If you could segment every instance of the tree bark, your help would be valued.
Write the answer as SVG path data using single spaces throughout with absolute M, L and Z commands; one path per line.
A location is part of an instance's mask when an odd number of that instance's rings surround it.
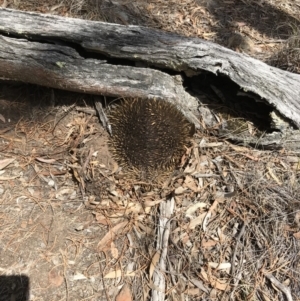
M 0 78 L 5 79 L 15 80 L 68 90 L 119 97 L 130 97 L 157 98 L 175 102 L 191 122 L 195 124 L 197 128 L 201 127 L 199 120 L 198 100 L 185 91 L 180 76 L 171 76 L 170 73 L 183 74 L 190 78 L 204 71 L 228 77 L 247 93 L 252 92 L 259 98 L 278 110 L 280 114 L 288 119 L 298 128 L 300 128 L 300 75 L 294 74 L 269 66 L 262 62 L 243 54 L 238 53 L 213 43 L 201 39 L 184 37 L 174 34 L 137 26 L 128 26 L 48 15 L 4 9 L 0 9 Z

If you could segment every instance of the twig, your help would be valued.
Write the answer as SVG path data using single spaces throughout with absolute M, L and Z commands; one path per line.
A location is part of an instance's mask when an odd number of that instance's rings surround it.
M 265 271 L 263 271 L 264 276 L 269 279 L 274 286 L 275 286 L 285 294 L 288 301 L 293 301 L 293 300 L 290 289 L 291 288 L 287 287 L 278 281 L 273 275 L 268 273 Z
M 101 122 L 104 128 L 106 128 L 111 137 L 112 136 L 112 132 L 111 125 L 110 125 L 107 117 L 103 109 L 102 103 L 101 102 L 98 96 L 98 100 L 95 100 L 95 107 L 97 111 Z
M 105 292 L 106 298 L 107 301 L 110 301 L 110 298 L 108 294 L 105 282 L 104 277 L 103 269 L 101 263 L 101 259 L 99 255 L 97 255 L 97 256 L 99 263 L 99 267 L 101 275 L 102 283 L 103 283 L 103 287 Z
M 173 196 L 172 198 L 160 203 L 160 213 L 156 249 L 161 250 L 161 254 L 160 259 L 153 274 L 153 289 L 152 294 L 151 301 L 165 301 L 165 278 L 163 273 L 166 269 L 166 259 L 167 255 L 168 245 L 170 230 L 170 218 L 174 211 L 175 203 Z
M 65 112 L 63 112 L 61 117 L 56 121 L 55 120 L 54 125 L 52 130 L 52 134 L 53 134 L 56 128 L 60 121 L 66 117 L 76 106 L 76 103 L 72 105 L 67 108 L 66 108 Z
M 69 299 L 69 288 L 66 272 L 66 260 L 65 255 L 64 255 L 62 250 L 60 250 L 60 251 L 63 261 L 64 265 L 63 263 L 63 271 L 64 279 L 66 287 L 66 301 L 70 300 Z
M 97 116 L 97 113 L 95 109 L 88 107 L 82 107 L 76 106 L 76 111 L 86 113 L 84 114 L 94 115 L 92 116 Z
M 93 155 L 94 151 L 93 147 L 92 146 L 89 150 L 89 153 L 84 163 L 80 172 L 82 177 L 85 179 L 87 179 L 87 177 L 88 177 L 86 172 L 85 172 L 87 168 L 87 166 L 91 159 Z
M 244 233 L 246 224 L 246 222 L 244 222 L 242 227 L 236 239 L 236 243 L 234 251 L 232 256 L 231 265 L 231 273 L 234 279 L 235 269 L 235 261 L 238 247 L 240 240 L 240 239 Z

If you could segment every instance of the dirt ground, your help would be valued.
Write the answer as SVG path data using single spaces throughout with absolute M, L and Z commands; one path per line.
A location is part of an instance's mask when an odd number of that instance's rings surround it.
M 161 185 L 154 185 L 151 191 L 141 194 L 139 182 L 123 178 L 107 147 L 108 134 L 101 125 L 93 108 L 93 96 L 10 82 L 0 81 L 0 301 L 15 300 L 47 301 L 62 300 L 149 300 L 154 285 L 151 279 L 159 257 L 156 246 L 159 204 L 169 195 L 173 195 L 176 207 L 172 224 L 166 276 L 167 300 L 300 300 L 300 195 L 299 182 L 300 174 L 299 155 L 283 150 L 277 152 L 252 149 L 234 145 L 205 133 L 196 133 L 191 145 L 183 155 L 181 170 Z M 299 54 L 291 48 L 298 40 L 300 24 L 300 4 L 296 1 L 235 1 L 203 0 L 143 1 L 51 0 L 47 1 L 31 0 L 0 0 L 0 6 L 10 8 L 125 24 L 137 24 L 207 39 L 293 72 L 300 72 Z
M 0 87 L 1 101 L 1 162 L 12 161 L 3 170 L 1 176 L 1 255 L 0 260 L 1 274 L 26 274 L 30 279 L 31 295 L 30 300 L 60 300 L 66 297 L 65 289 L 61 288 L 67 278 L 72 279 L 69 284 L 68 299 L 73 300 L 99 300 L 100 294 L 96 296 L 94 289 L 100 284 L 94 284 L 89 278 L 99 274 L 99 265 L 95 250 L 103 232 L 91 213 L 84 206 L 84 200 L 72 173 L 72 164 L 77 165 L 76 140 L 80 135 L 80 130 L 85 127 L 85 137 L 80 137 L 80 143 L 84 144 L 81 154 L 85 153 L 83 149 L 91 149 L 89 140 L 93 139 L 93 146 L 95 150 L 94 159 L 104 166 L 111 167 L 110 158 L 106 143 L 107 135 L 95 116 L 87 118 L 77 111 L 68 111 L 70 104 L 88 102 L 87 96 L 57 91 L 56 95 L 51 89 L 2 82 Z M 73 291 L 72 286 L 76 285 L 76 276 L 80 281 L 80 289 Z M 6 300 L 3 296 L 0 292 L 0 300 Z M 59 98 L 59 105 L 55 104 Z

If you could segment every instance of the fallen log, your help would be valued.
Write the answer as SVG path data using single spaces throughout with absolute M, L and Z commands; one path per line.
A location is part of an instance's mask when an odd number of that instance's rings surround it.
M 197 93 L 190 93 L 184 89 L 192 81 L 200 84 L 203 78 L 200 74 L 212 74 L 229 79 L 238 86 L 239 90 L 254 98 L 256 102 L 262 102 L 270 108 L 269 113 L 274 110 L 296 128 L 300 128 L 300 75 L 290 73 L 267 65 L 246 55 L 235 52 L 213 43 L 196 38 L 188 38 L 174 34 L 137 26 L 127 26 L 47 15 L 0 8 L 0 78 L 25 82 L 56 88 L 101 95 L 125 97 L 157 98 L 174 102 L 197 128 L 201 128 L 198 106 L 203 102 Z M 259 139 L 262 146 L 272 145 L 285 146 L 293 138 L 293 150 L 298 148 L 299 132 L 288 130 L 288 126 L 278 126 L 276 130 L 283 132 L 274 141 Z M 253 141 L 247 141 L 246 144 L 257 143 L 257 139 Z M 235 134 L 230 139 L 239 139 Z

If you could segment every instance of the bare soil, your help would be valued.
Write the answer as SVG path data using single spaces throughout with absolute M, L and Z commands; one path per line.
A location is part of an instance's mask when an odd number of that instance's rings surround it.
M 118 300 L 149 300 L 153 287 L 151 277 L 158 260 L 156 246 L 159 206 L 170 194 L 174 197 L 176 205 L 169 244 L 167 271 L 165 277 L 168 289 L 167 300 L 293 300 L 300 300 L 300 222 L 299 155 L 282 150 L 275 152 L 244 148 L 213 137 L 208 133 L 196 133 L 191 145 L 183 155 L 181 168 L 160 185 L 153 185 L 151 191 L 143 193 L 139 181 L 125 177 L 115 163 L 107 146 L 108 135 L 95 115 L 93 96 L 4 81 L 0 85 L 0 300 Z M 300 72 L 299 63 L 291 63 L 286 54 L 287 41 L 299 34 L 300 6 L 297 1 L 225 1 L 213 0 L 133 1 L 51 0 L 47 1 L 31 0 L 18 1 L 0 0 L 0 6 L 17 9 L 126 24 L 137 24 L 207 39 L 293 72 Z
M 109 168 L 112 163 L 106 144 L 107 135 L 95 116 L 86 116 L 69 103 L 79 106 L 89 102 L 89 96 L 75 94 L 27 85 L 8 83 L 0 83 L 1 121 L 0 127 L 1 137 L 1 163 L 8 159 L 14 160 L 1 171 L 1 210 L 1 253 L 0 260 L 1 274 L 12 275 L 26 274 L 30 278 L 31 295 L 30 300 L 59 300 L 66 297 L 66 284 L 68 288 L 68 298 L 75 300 L 99 300 L 99 294 L 95 298 L 94 284 L 87 278 L 95 274 L 99 274 L 99 263 L 95 271 L 92 267 L 98 261 L 96 249 L 97 243 L 103 235 L 100 224 L 95 223 L 93 215 L 83 206 L 84 198 L 80 191 L 72 170 L 77 163 L 77 157 L 93 147 L 95 151 L 93 158 L 97 163 Z M 86 275 L 81 281 L 80 289 L 71 290 L 76 282 L 76 275 Z M 77 154 L 77 146 L 81 154 Z

